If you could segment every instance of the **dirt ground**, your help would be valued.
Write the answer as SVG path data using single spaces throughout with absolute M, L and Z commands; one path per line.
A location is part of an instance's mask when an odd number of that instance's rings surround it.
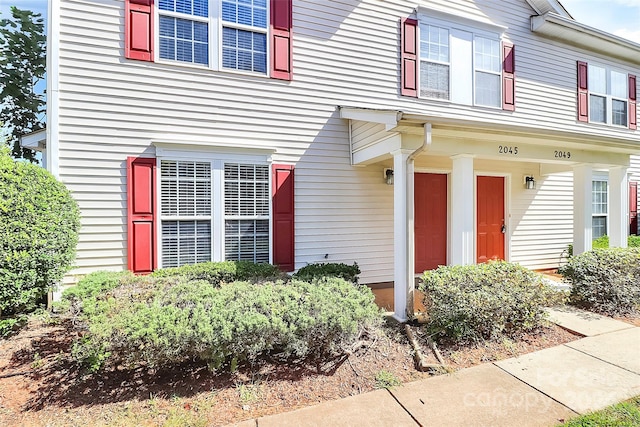
M 388 385 L 418 380 L 436 374 L 416 371 L 413 359 L 413 351 L 402 326 L 390 322 L 377 335 L 368 337 L 359 348 L 348 357 L 343 357 L 319 366 L 308 364 L 280 366 L 266 363 L 251 370 L 247 366 L 235 373 L 214 374 L 201 364 L 185 364 L 166 371 L 134 370 L 114 370 L 94 375 L 86 375 L 72 360 L 70 352 L 73 336 L 69 325 L 63 322 L 32 320 L 19 334 L 0 342 L 0 426 L 172 426 L 184 425 L 201 426 L 218 426 L 367 392 Z M 552 325 L 518 339 L 472 347 L 444 347 L 440 349 L 450 371 L 530 352 L 574 340 L 578 337 L 556 326 Z M 428 349 L 421 328 L 413 327 L 422 349 Z M 424 354 L 436 364 L 435 357 L 425 350 Z

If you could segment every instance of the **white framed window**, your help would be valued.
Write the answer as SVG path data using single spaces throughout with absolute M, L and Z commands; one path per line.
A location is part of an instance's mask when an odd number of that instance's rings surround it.
M 592 180 L 592 238 L 596 239 L 608 234 L 608 183 L 605 179 Z
M 238 159 L 224 159 L 198 160 L 162 158 L 159 162 L 160 246 L 160 257 L 161 267 L 172 267 L 207 261 L 244 260 L 255 262 L 270 262 L 270 222 L 270 196 L 269 165 L 265 163 L 246 162 Z
M 270 207 L 269 170 L 267 165 L 258 165 L 231 163 L 224 163 L 224 190 L 225 260 L 248 260 L 256 263 L 269 262 L 269 234 L 270 226 L 269 217 Z
M 474 40 L 474 64 L 475 86 L 475 105 L 494 107 L 501 107 L 501 78 L 502 66 L 499 40 L 480 36 L 476 36 Z
M 420 26 L 420 96 L 431 98 L 449 100 L 450 96 L 450 61 L 449 30 L 438 26 L 425 24 Z
M 244 71 L 267 74 L 268 28 L 268 19 L 269 13 L 267 0 L 158 0 L 158 59 L 194 64 L 216 69 Z
M 626 73 L 622 73 L 600 65 L 588 64 L 588 71 L 589 103 L 589 118 L 590 122 L 625 127 L 628 125 L 628 91 L 627 87 L 628 83 L 628 78 Z
M 502 108 L 502 57 L 499 33 L 485 28 L 476 28 L 437 18 L 421 17 L 419 25 L 419 54 L 420 62 L 419 79 L 419 97 L 441 100 L 446 100 L 456 103 L 497 108 Z

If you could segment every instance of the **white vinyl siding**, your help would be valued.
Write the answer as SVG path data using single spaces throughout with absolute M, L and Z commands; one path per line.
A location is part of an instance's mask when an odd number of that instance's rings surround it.
M 59 175 L 81 207 L 82 223 L 75 266 L 68 278 L 97 270 L 121 270 L 127 266 L 126 156 L 154 155 L 153 142 L 171 140 L 186 145 L 232 146 L 241 143 L 273 150 L 273 163 L 295 164 L 295 219 L 296 269 L 313 262 L 359 262 L 362 283 L 390 281 L 393 277 L 393 259 L 388 249 L 393 246 L 393 187 L 384 184 L 382 164 L 353 168 L 350 163 L 348 123 L 337 116 L 336 105 L 359 106 L 425 113 L 451 122 L 462 117 L 489 130 L 492 126 L 540 129 L 548 139 L 554 131 L 573 132 L 577 135 L 634 139 L 640 146 L 640 133 L 615 126 L 587 126 L 576 122 L 576 58 L 640 75 L 639 66 L 548 40 L 530 32 L 531 8 L 524 2 L 429 0 L 430 7 L 480 20 L 488 20 L 508 26 L 503 37 L 517 45 L 517 108 L 511 112 L 399 96 L 398 18 L 410 16 L 417 3 L 406 0 L 392 1 L 368 0 L 345 2 L 294 1 L 294 80 L 287 83 L 235 73 L 221 73 L 202 67 L 123 60 L 124 2 L 120 0 L 62 0 L 54 2 L 51 18 L 60 22 L 59 43 L 59 84 L 60 106 L 57 131 L 50 129 L 59 139 Z M 514 199 L 514 217 L 520 216 L 512 259 L 532 268 L 552 268 L 572 238 L 571 174 L 540 179 L 533 168 L 538 190 L 521 193 L 521 199 Z M 522 178 L 521 163 L 513 164 L 513 188 Z

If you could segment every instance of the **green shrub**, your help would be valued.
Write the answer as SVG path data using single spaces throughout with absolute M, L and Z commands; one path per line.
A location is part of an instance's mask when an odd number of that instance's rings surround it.
M 593 240 L 592 245 L 592 249 L 604 249 L 609 248 L 610 244 L 609 237 L 605 235 Z M 640 236 L 630 235 L 627 239 L 627 247 L 640 247 Z M 573 246 L 571 243 L 568 247 L 568 255 L 571 256 L 573 255 Z
M 6 338 L 14 334 L 22 327 L 27 323 L 27 315 L 22 314 L 9 317 L 4 319 L 0 318 L 0 339 Z
M 640 236 L 632 235 L 628 237 L 628 247 L 632 247 L 637 248 L 635 247 L 640 247 Z
M 429 333 L 435 337 L 456 342 L 471 342 L 509 337 L 540 327 L 545 317 L 543 307 L 556 292 L 546 285 L 541 276 L 517 264 L 499 261 L 483 264 L 464 266 L 442 266 L 435 270 L 425 272 L 420 289 L 424 294 L 428 320 L 427 326 Z
M 178 267 L 160 269 L 152 273 L 152 277 L 173 277 L 180 276 L 190 280 L 204 280 L 217 287 L 224 283 L 229 283 L 235 281 L 240 281 L 249 280 L 258 282 L 272 280 L 285 279 L 289 277 L 280 271 L 277 266 L 265 263 L 256 264 L 248 261 L 226 261 L 224 262 L 208 262 Z
M 79 227 L 79 210 L 69 191 L 48 172 L 42 168 L 32 164 L 11 159 L 6 150 L 0 150 L 0 312 L 15 313 L 30 311 L 63 276 L 69 269 L 74 259 Z
M 380 322 L 380 314 L 371 291 L 365 287 L 359 287 L 340 279 L 327 279 L 314 285 L 296 280 L 289 283 L 277 282 L 256 283 L 236 282 L 215 287 L 205 280 L 189 280 L 183 276 L 167 277 L 145 276 L 136 278 L 100 294 L 98 298 L 87 298 L 91 304 L 83 304 L 79 327 L 89 330 L 74 346 L 73 355 L 94 371 L 106 363 L 133 366 L 144 364 L 155 367 L 175 364 L 188 360 L 199 360 L 207 363 L 212 370 L 225 366 L 235 366 L 240 362 L 253 362 L 264 357 L 273 357 L 303 359 L 311 357 L 320 357 L 341 352 L 355 340 L 363 328 Z
M 592 243 L 592 249 L 605 249 L 609 247 L 609 236 L 605 235 L 600 237 L 593 240 Z
M 358 284 L 358 276 L 361 272 L 356 262 L 352 266 L 342 263 L 318 263 L 306 265 L 298 270 L 293 276 L 294 277 L 302 281 L 311 282 L 328 277 L 334 277 L 341 278 L 354 284 Z
M 575 304 L 600 313 L 612 315 L 635 314 L 640 310 L 640 248 L 611 248 L 590 251 L 570 258 L 565 266 L 561 267 L 559 271 L 571 286 L 571 300 Z

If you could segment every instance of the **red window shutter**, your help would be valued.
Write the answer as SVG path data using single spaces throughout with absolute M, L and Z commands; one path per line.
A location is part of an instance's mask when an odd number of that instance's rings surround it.
M 630 235 L 638 235 L 637 207 L 638 191 L 637 182 L 629 182 L 629 211 L 630 231 Z
M 513 44 L 508 42 L 502 42 L 503 56 L 503 68 L 502 73 L 503 95 L 503 110 L 511 111 L 515 111 L 515 48 Z
M 271 67 L 270 74 L 273 79 L 292 80 L 293 68 L 293 63 L 292 54 L 293 50 L 292 37 L 292 0 L 271 0 L 270 5 L 271 9 L 270 22 L 271 50 Z
M 579 61 L 577 63 L 577 101 L 578 121 L 584 122 L 588 122 L 589 118 L 588 101 L 588 63 Z
M 125 0 L 125 58 L 147 61 L 153 61 L 153 42 L 154 38 L 153 21 L 153 6 L 154 0 Z
M 274 165 L 272 167 L 273 179 L 272 183 L 273 193 L 272 205 L 273 215 L 273 263 L 279 266 L 282 271 L 293 271 L 295 268 L 295 238 L 294 215 L 294 168 L 290 165 Z
M 135 273 L 144 274 L 152 272 L 157 267 L 155 213 L 156 191 L 156 158 L 144 158 L 128 157 L 127 162 L 127 172 L 128 244 L 128 269 Z
M 418 97 L 418 62 L 417 58 L 418 52 L 418 24 L 417 20 L 409 18 L 405 18 L 400 20 L 400 38 L 401 82 L 401 95 L 405 96 Z
M 629 129 L 637 129 L 637 98 L 636 75 L 628 75 L 629 99 Z

